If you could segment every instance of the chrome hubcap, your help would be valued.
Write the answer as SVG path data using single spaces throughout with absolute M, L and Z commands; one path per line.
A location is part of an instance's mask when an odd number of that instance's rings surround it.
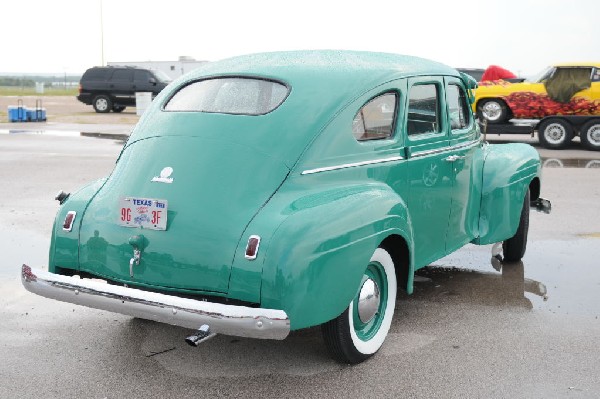
M 600 125 L 594 125 L 588 129 L 587 133 L 587 137 L 589 142 L 596 146 L 600 145 Z
M 107 101 L 104 99 L 100 99 L 96 101 L 96 105 L 97 109 L 102 110 L 106 110 L 108 106 Z
M 501 107 L 498 103 L 494 102 L 487 102 L 482 108 L 482 112 L 485 118 L 492 121 L 496 120 L 500 117 L 502 108 Z
M 363 284 L 359 293 L 358 306 L 358 315 L 361 322 L 367 323 L 373 319 L 376 314 L 380 304 L 380 291 L 378 286 L 373 279 L 368 278 Z
M 544 132 L 547 141 L 553 144 L 558 144 L 565 140 L 566 134 L 564 127 L 562 125 L 555 123 L 548 125 Z

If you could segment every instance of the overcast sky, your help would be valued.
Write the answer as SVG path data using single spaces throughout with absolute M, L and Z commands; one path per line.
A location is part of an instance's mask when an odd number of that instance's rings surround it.
M 256 52 L 299 49 L 345 49 L 379 51 L 421 56 L 456 67 L 486 67 L 491 64 L 500 65 L 518 74 L 531 75 L 551 63 L 577 61 L 600 61 L 600 3 L 596 0 L 499 0 L 495 1 L 455 0 L 438 1 L 316 0 L 291 1 L 243 0 L 145 0 L 14 0 L 2 2 L 0 28 L 2 47 L 0 54 L 0 72 L 24 73 L 43 72 L 75 74 L 102 63 L 102 46 L 104 50 L 104 62 L 177 60 L 179 56 L 190 56 L 196 59 L 213 61 L 237 55 Z

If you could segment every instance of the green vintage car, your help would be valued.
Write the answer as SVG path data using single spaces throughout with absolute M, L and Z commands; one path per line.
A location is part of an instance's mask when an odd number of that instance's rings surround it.
M 525 254 L 530 206 L 548 211 L 551 203 L 540 198 L 540 161 L 536 150 L 525 144 L 489 145 L 483 141 L 470 109 L 474 81 L 449 67 L 423 59 L 391 54 L 337 51 L 306 51 L 249 55 L 211 63 L 175 81 L 159 94 L 133 131 L 110 175 L 70 195 L 62 193 L 51 242 L 48 272 L 23 265 L 22 280 L 25 289 L 45 297 L 194 329 L 187 343 L 196 344 L 219 333 L 252 338 L 283 339 L 293 330 L 321 325 L 326 345 L 334 359 L 348 363 L 362 362 L 380 349 L 388 333 L 395 309 L 397 288 L 412 294 L 414 271 L 468 244 L 503 243 L 505 260 L 516 261 Z

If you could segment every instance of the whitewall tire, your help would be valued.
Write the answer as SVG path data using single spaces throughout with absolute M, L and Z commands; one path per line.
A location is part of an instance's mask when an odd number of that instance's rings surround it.
M 392 321 L 395 308 L 397 285 L 394 262 L 389 253 L 384 248 L 377 248 L 373 254 L 363 274 L 362 280 L 355 297 L 351 302 L 348 308 L 339 316 L 323 325 L 323 334 L 326 345 L 333 358 L 340 362 L 354 364 L 359 363 L 369 358 L 379 350 L 388 334 Z

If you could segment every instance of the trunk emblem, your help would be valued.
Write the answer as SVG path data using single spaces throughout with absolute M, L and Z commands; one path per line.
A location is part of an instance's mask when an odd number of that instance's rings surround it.
M 161 171 L 159 176 L 157 176 L 153 177 L 151 181 L 154 182 L 158 182 L 167 183 L 169 184 L 173 182 L 173 178 L 170 177 L 173 172 L 173 168 L 171 167 L 166 167 L 161 170 Z

